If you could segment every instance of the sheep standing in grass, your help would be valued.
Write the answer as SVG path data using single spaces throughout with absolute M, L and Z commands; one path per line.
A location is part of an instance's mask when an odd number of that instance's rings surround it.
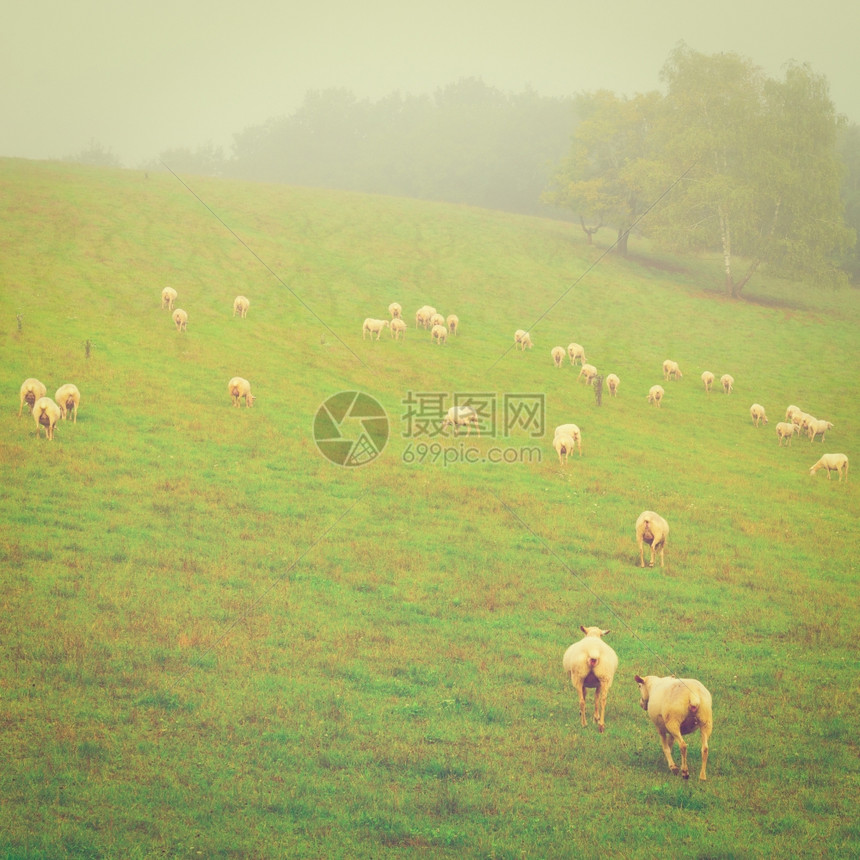
M 563 347 L 557 346 L 551 349 L 551 355 L 554 365 L 559 369 L 562 365 L 563 359 L 566 353 Z
M 577 359 L 581 365 L 585 363 L 586 359 L 584 349 L 580 344 L 573 342 L 569 344 L 567 349 L 571 365 L 575 365 Z
M 37 379 L 33 378 L 27 378 L 22 384 L 20 388 L 20 398 L 19 417 L 21 416 L 25 401 L 28 405 L 28 409 L 31 413 L 33 406 L 38 399 L 46 396 L 47 391 L 46 386 Z
M 836 471 L 839 477 L 840 483 L 844 472 L 846 483 L 848 478 L 848 469 L 849 465 L 847 455 L 839 453 L 834 454 L 824 454 L 809 470 L 809 475 L 814 475 L 818 470 L 823 468 L 827 470 L 828 480 L 831 480 L 831 471 Z
M 441 326 L 447 328 L 445 318 L 442 314 L 437 312 L 433 314 L 430 318 L 429 322 L 429 326 L 431 329 L 436 326 Z
M 658 385 L 653 385 L 650 389 L 646 400 L 650 403 L 654 403 L 659 409 L 665 392 L 662 386 Z
M 664 380 L 668 381 L 672 379 L 680 379 L 682 376 L 678 363 L 668 359 L 663 361 L 663 368 Z
M 394 317 L 390 323 L 390 329 L 393 340 L 399 340 L 405 337 L 407 326 L 406 322 L 400 317 Z
M 55 393 L 55 400 L 61 411 L 61 419 L 66 420 L 68 412 L 73 411 L 73 423 L 76 423 L 77 413 L 80 401 L 80 393 L 78 388 L 73 384 L 68 383 L 61 386 Z
M 664 567 L 664 554 L 669 528 L 667 521 L 661 516 L 655 512 L 645 510 L 638 516 L 636 523 L 636 537 L 640 555 L 640 567 L 644 567 L 644 544 L 649 544 L 651 552 L 649 567 L 654 567 L 655 555 L 659 551 L 661 568 Z
M 471 406 L 453 406 L 448 411 L 445 418 L 442 423 L 440 430 L 443 434 L 447 426 L 454 426 L 454 435 L 457 435 L 457 427 L 466 425 L 467 429 L 467 435 L 470 435 L 471 427 L 475 427 L 477 435 L 480 435 L 479 426 L 479 418 L 477 413 Z
M 416 327 L 428 328 L 430 319 L 436 313 L 436 309 L 429 305 L 425 305 L 418 309 L 416 313 Z
M 560 464 L 566 465 L 568 456 L 572 451 L 576 443 L 572 437 L 565 433 L 559 433 L 554 436 L 553 442 L 553 446 L 558 455 Z
M 765 425 L 769 423 L 765 413 L 764 407 L 761 404 L 755 403 L 750 407 L 750 414 L 755 427 L 759 427 L 760 424 Z
M 709 394 L 715 380 L 715 377 L 713 373 L 709 371 L 704 371 L 701 376 L 702 381 L 707 394 Z
M 567 424 L 560 425 L 554 429 L 554 437 L 561 435 L 566 435 L 570 437 L 577 446 L 580 458 L 582 455 L 582 437 L 580 429 L 576 424 L 569 423 Z
M 239 315 L 242 319 L 246 317 L 250 302 L 248 298 L 242 295 L 239 295 L 235 297 L 233 304 L 233 316 Z
M 188 316 L 186 311 L 182 309 L 177 309 L 173 311 L 172 318 L 179 332 L 186 331 L 187 327 Z
M 371 318 L 366 318 L 363 323 L 362 333 L 363 341 L 368 333 L 373 341 L 373 334 L 376 334 L 376 340 L 379 340 L 382 332 L 389 324 L 389 320 L 382 320 Z
M 240 377 L 232 377 L 228 384 L 228 391 L 231 397 L 233 407 L 240 407 L 241 400 L 244 399 L 246 407 L 251 407 L 256 399 L 251 393 L 250 384 L 248 380 Z
M 452 314 L 447 317 L 446 322 L 448 329 L 450 334 L 457 335 L 459 327 L 459 319 L 457 315 Z
M 618 665 L 618 657 L 612 648 L 601 639 L 611 631 L 593 627 L 580 626 L 584 637 L 567 648 L 563 658 L 563 668 L 572 685 L 579 695 L 581 726 L 587 726 L 585 693 L 586 688 L 595 688 L 595 704 L 594 719 L 598 726 L 600 732 L 604 732 L 606 700 Z
M 523 351 L 527 348 L 533 348 L 533 344 L 531 340 L 529 332 L 519 329 L 514 332 L 515 346 Z
M 799 426 L 791 422 L 779 422 L 776 426 L 776 431 L 778 438 L 778 445 L 781 446 L 784 439 L 788 440 L 788 446 L 790 446 L 794 434 L 799 432 Z
M 609 373 L 606 378 L 606 382 L 610 393 L 613 397 L 617 396 L 617 391 L 620 385 L 620 380 L 618 376 L 613 373 Z
M 446 343 L 448 332 L 447 327 L 443 324 L 436 324 L 432 326 L 431 333 L 431 340 L 438 345 Z
M 161 307 L 162 309 L 166 308 L 172 311 L 174 307 L 174 304 L 178 296 L 177 292 L 174 288 L 166 287 L 162 289 L 161 298 Z
M 665 677 L 636 675 L 635 679 L 640 691 L 640 705 L 646 712 L 659 732 L 662 748 L 670 770 L 674 774 L 678 774 L 679 769 L 675 764 L 672 754 L 674 743 L 678 742 L 681 753 L 681 776 L 685 779 L 689 778 L 686 743 L 683 738 L 698 728 L 700 732 L 702 761 L 699 779 L 705 781 L 708 756 L 708 743 L 713 725 L 711 693 L 697 680 L 677 678 L 673 676 Z
M 594 380 L 597 375 L 597 370 L 595 366 L 586 363 L 582 365 L 580 372 L 577 378 L 577 380 L 584 378 L 585 383 L 589 385 L 593 384 Z
M 53 441 L 55 426 L 61 418 L 61 411 L 59 406 L 50 398 L 46 396 L 42 396 L 35 401 L 32 412 L 37 428 L 37 437 L 41 436 L 40 427 L 45 427 L 46 438 Z
M 724 374 L 720 379 L 721 384 L 725 394 L 729 394 L 733 391 L 734 378 L 728 374 Z
M 825 439 L 825 435 L 828 430 L 833 428 L 833 424 L 831 422 L 824 420 L 812 419 L 807 424 L 807 431 L 810 441 L 814 441 L 816 436 L 820 434 L 822 443 Z
M 389 314 L 393 319 L 402 319 L 402 306 L 396 302 L 392 302 L 388 307 Z

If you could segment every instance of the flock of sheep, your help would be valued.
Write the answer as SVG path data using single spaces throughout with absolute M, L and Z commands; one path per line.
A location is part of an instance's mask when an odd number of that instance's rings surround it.
M 446 344 L 449 334 L 457 336 L 459 328 L 459 319 L 457 315 L 451 314 L 445 317 L 434 308 L 426 304 L 416 312 L 416 328 L 430 329 L 431 341 L 438 345 Z M 408 327 L 402 315 L 402 306 L 396 302 L 392 302 L 388 308 L 391 319 L 365 318 L 362 328 L 362 339 L 369 335 L 372 340 L 375 333 L 377 342 L 387 326 L 390 330 L 393 340 L 402 340 Z

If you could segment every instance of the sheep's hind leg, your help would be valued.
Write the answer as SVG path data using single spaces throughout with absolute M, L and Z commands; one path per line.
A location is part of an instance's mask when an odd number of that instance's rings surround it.
M 670 770 L 674 774 L 678 774 L 679 770 L 678 766 L 675 763 L 672 754 L 672 748 L 675 740 L 673 736 L 668 733 L 665 729 L 661 729 L 660 732 L 661 742 L 662 748 Z

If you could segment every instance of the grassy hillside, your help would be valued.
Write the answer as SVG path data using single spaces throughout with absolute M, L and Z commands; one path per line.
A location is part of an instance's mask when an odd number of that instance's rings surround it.
M 720 276 L 713 261 L 604 258 L 567 224 L 405 200 L 194 178 L 191 190 L 173 176 L 0 159 L 0 390 L 0 568 L 3 572 L 0 699 L 5 754 L 0 774 L 0 857 L 654 857 L 846 857 L 858 852 L 858 484 L 807 473 L 822 452 L 844 452 L 857 464 L 860 294 L 809 294 L 802 286 L 760 283 L 745 303 L 727 301 L 711 288 Z M 696 677 L 714 694 L 708 782 L 698 782 L 698 734 L 690 737 L 690 782 L 668 773 L 655 730 L 638 706 L 634 673 Z M 356 389 L 378 399 L 390 420 L 390 440 L 380 456 L 361 468 L 339 468 L 321 455 L 312 437 L 316 412 L 331 395 Z M 608 701 L 605 733 L 580 726 L 577 701 L 561 670 L 563 651 L 589 625 L 603 625 L 620 664 Z M 53 443 L 37 437 L 32 417 L 18 415 L 20 383 L 32 375 L 54 390 L 71 381 L 83 392 L 78 422 L 60 424 Z M 456 396 L 476 395 L 498 420 L 479 436 L 414 435 L 422 410 L 432 429 Z M 571 366 L 552 367 L 550 348 L 579 341 L 600 372 L 620 375 L 620 394 L 599 404 Z M 633 523 L 649 507 L 671 524 L 665 568 L 639 569 Z M 778 447 L 774 428 L 791 402 L 835 424 L 825 440 Z M 361 340 L 361 322 L 397 300 L 411 326 L 403 343 Z M 461 334 L 440 348 L 414 326 L 414 311 L 425 302 L 461 318 Z M 561 467 L 551 444 L 554 425 L 573 421 L 582 428 L 584 452 Z M 503 427 L 507 403 L 544 403 L 544 426 Z M 645 403 L 667 357 L 679 361 L 684 379 L 668 383 L 660 410 Z M 251 380 L 255 407 L 231 409 L 226 380 L 237 374 Z M 735 393 L 705 395 L 698 377 L 704 369 L 735 376 Z M 158 297 L 170 284 L 190 318 L 180 335 Z M 748 417 L 752 402 L 765 404 L 771 424 L 756 430 Z M 513 351 L 513 330 L 530 328 L 535 349 Z M 238 292 L 252 300 L 247 320 L 231 316 Z

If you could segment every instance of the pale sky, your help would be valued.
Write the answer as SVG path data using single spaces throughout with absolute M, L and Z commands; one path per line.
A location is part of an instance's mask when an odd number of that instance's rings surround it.
M 814 71 L 827 77 L 836 109 L 860 124 L 860 2 L 856 0 L 649 0 L 412 0 L 246 0 L 230 4 L 207 0 L 20 0 L 6 3 L 0 22 L 0 156 L 59 158 L 76 155 L 94 140 L 132 168 L 172 147 L 220 146 L 229 157 L 234 134 L 273 117 L 292 114 L 310 90 L 342 87 L 373 101 L 398 90 L 403 95 L 429 94 L 464 77 L 480 77 L 487 85 L 512 94 L 529 87 L 541 95 L 559 96 L 605 88 L 626 96 L 660 87 L 659 71 L 679 40 L 700 53 L 736 52 L 750 59 L 772 77 L 780 77 L 785 61 L 809 62 Z

